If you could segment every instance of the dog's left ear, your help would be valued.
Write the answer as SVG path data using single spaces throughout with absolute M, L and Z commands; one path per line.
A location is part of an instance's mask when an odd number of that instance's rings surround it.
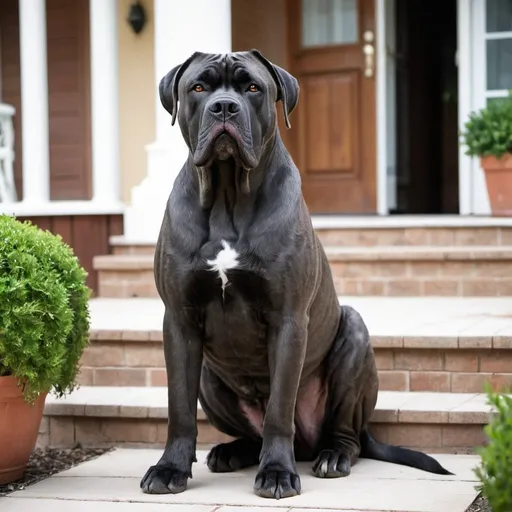
M 163 106 L 172 116 L 171 125 L 175 124 L 178 108 L 178 89 L 179 81 L 185 71 L 197 56 L 199 52 L 195 52 L 183 63 L 174 67 L 173 69 L 162 78 L 159 84 L 159 92 L 160 100 Z
M 272 76 L 276 84 L 278 91 L 277 101 L 281 100 L 283 107 L 283 112 L 287 129 L 291 127 L 289 116 L 295 108 L 298 102 L 299 96 L 299 84 L 296 78 L 284 69 L 272 63 L 257 49 L 254 49 L 249 52 L 252 54 L 265 66 Z

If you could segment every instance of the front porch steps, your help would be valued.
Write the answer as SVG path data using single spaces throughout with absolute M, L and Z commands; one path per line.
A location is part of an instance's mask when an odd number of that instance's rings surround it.
M 452 246 L 402 245 L 364 246 L 330 245 L 325 247 L 338 294 L 368 296 L 512 296 L 512 245 L 470 245 Z M 142 246 L 147 253 L 114 254 L 94 257 L 94 267 L 99 273 L 99 297 L 157 297 L 153 268 L 153 256 L 148 246 Z M 131 246 L 129 250 L 134 251 L 140 250 Z
M 379 371 L 380 389 L 387 391 L 414 391 L 478 393 L 483 391 L 485 382 L 489 382 L 497 389 L 503 389 L 512 383 L 512 298 L 426 298 L 342 297 L 339 302 L 353 306 L 361 313 L 369 329 Z M 92 299 L 91 304 L 91 344 L 86 349 L 81 361 L 80 384 L 87 386 L 166 386 L 166 376 L 162 343 L 162 330 L 163 306 L 159 299 Z
M 58 399 L 52 396 L 47 398 L 39 439 L 39 445 L 68 446 L 78 443 L 87 446 L 163 447 L 166 439 L 167 427 L 167 390 L 163 388 L 125 387 L 82 387 L 63 399 Z M 425 393 L 381 391 L 372 421 L 372 432 L 380 440 L 433 453 L 471 453 L 485 442 L 483 428 L 492 413 L 484 394 Z M 231 439 L 210 425 L 198 403 L 198 445 L 205 447 Z
M 338 294 L 362 296 L 512 296 L 512 218 L 445 216 L 312 216 L 314 228 L 326 250 Z M 154 244 L 129 240 L 122 236 L 111 237 L 112 254 L 94 258 L 94 268 L 99 272 L 99 297 L 157 297 L 153 271 Z

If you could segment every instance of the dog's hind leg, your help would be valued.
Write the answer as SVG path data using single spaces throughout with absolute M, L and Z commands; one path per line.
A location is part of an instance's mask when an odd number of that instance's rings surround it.
M 356 461 L 361 451 L 360 436 L 367 424 L 376 404 L 378 389 L 378 377 L 368 331 L 362 317 L 351 307 L 343 306 L 337 336 L 326 362 L 326 376 L 328 391 L 328 401 L 321 435 L 320 450 L 313 465 L 314 476 L 324 478 L 344 477 L 350 474 L 351 467 Z
M 228 435 L 237 438 L 233 441 L 219 444 L 213 447 L 207 457 L 207 464 L 211 472 L 230 472 L 258 464 L 262 443 L 262 439 L 255 431 L 248 418 L 244 413 L 239 400 L 233 391 L 229 388 L 207 367 L 203 365 L 199 398 L 202 408 L 211 424 L 220 431 Z
M 368 431 L 368 423 L 376 405 L 378 390 L 378 377 L 373 350 L 370 343 L 368 331 L 361 316 L 352 308 L 343 306 L 338 333 L 327 361 L 327 384 L 329 391 L 329 399 L 326 416 L 323 425 L 320 451 L 313 465 L 313 471 L 316 477 L 336 477 L 347 476 L 358 457 L 366 458 L 405 465 L 433 473 L 445 475 L 452 474 L 432 457 L 421 452 L 387 444 L 375 440 Z

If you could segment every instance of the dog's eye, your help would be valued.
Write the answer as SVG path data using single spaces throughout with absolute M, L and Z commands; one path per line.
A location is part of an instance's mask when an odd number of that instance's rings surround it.
M 248 89 L 249 91 L 254 93 L 259 91 L 260 90 L 259 87 L 255 84 L 251 84 Z
M 196 84 L 193 89 L 194 89 L 195 92 L 203 92 L 204 90 L 203 86 L 199 84 Z

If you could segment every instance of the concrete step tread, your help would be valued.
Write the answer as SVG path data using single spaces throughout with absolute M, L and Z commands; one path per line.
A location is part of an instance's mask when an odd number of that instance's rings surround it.
M 482 246 L 419 246 L 410 245 L 382 246 L 325 246 L 326 255 L 330 261 L 407 261 L 411 260 L 432 261 L 467 261 L 480 260 L 507 261 L 512 259 L 512 245 L 494 246 L 490 245 Z M 109 254 L 94 257 L 93 265 L 96 270 L 149 270 L 153 268 L 154 256 L 150 254 Z
M 354 307 L 362 316 L 369 329 L 374 347 L 385 348 L 398 348 L 481 349 L 485 348 L 512 349 L 512 298 L 506 297 L 340 297 L 340 302 Z M 162 340 L 162 321 L 165 307 L 160 299 L 142 298 L 110 299 L 99 298 L 90 300 L 91 324 L 91 340 L 118 340 L 140 342 Z
M 372 421 L 382 423 L 442 423 L 465 424 L 486 424 L 493 409 L 487 404 L 487 397 L 481 393 L 452 393 L 380 391 L 376 408 Z M 167 419 L 167 389 L 163 387 L 95 387 L 83 386 L 62 399 L 49 394 L 46 400 L 44 414 L 48 416 L 80 416 L 137 419 Z M 198 419 L 205 421 L 206 417 L 198 402 Z

